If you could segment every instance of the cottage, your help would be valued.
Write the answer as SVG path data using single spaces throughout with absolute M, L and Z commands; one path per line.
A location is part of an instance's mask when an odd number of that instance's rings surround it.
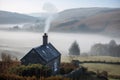
M 51 67 L 53 73 L 58 73 L 59 72 L 60 62 L 61 55 L 59 51 L 50 43 L 48 43 L 48 37 L 46 33 L 45 33 L 43 37 L 43 45 L 33 48 L 21 59 L 21 64 L 25 65 L 32 64 L 39 64 L 46 65 L 50 67 Z

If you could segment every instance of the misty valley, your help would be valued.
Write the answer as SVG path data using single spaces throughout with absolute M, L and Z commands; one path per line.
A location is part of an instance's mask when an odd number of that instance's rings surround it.
M 59 53 L 60 51 L 62 55 L 62 57 L 61 61 L 64 63 L 60 65 L 65 65 L 62 67 L 66 69 L 67 67 L 67 65 L 69 65 L 74 66 L 70 64 L 67 63 L 70 63 L 70 61 L 78 60 L 84 63 L 85 64 L 81 64 L 82 66 L 87 67 L 88 67 L 89 70 L 92 71 L 96 72 L 98 70 L 102 71 L 106 71 L 109 72 L 109 77 L 113 78 L 111 75 L 116 77 L 118 80 L 119 76 L 117 77 L 115 76 L 119 74 L 118 68 L 119 70 L 119 65 L 117 65 L 120 61 L 119 56 L 112 57 L 115 56 L 110 54 L 109 54 L 105 48 L 106 44 L 108 46 L 112 45 L 113 46 L 119 46 L 120 42 L 120 38 L 113 37 L 109 37 L 102 35 L 95 34 L 71 33 L 63 33 L 53 32 L 49 32 L 48 35 L 48 42 L 53 43 L 51 44 L 55 45 L 56 49 L 59 49 Z M 16 31 L 0 30 L 0 55 L 2 55 L 2 53 L 6 53 L 11 55 L 13 59 L 16 59 L 16 57 L 19 61 L 26 53 L 30 52 L 28 51 L 34 47 L 36 47 L 42 45 L 43 41 L 42 40 L 43 33 L 37 32 Z M 77 41 L 78 44 L 80 49 L 80 55 L 78 56 L 69 56 L 69 49 L 71 45 L 74 41 Z M 102 48 L 99 50 L 99 48 L 96 54 L 95 50 L 100 47 Z M 95 54 L 91 54 L 91 49 L 94 49 L 92 53 L 94 53 Z M 102 52 L 102 54 L 103 55 L 99 55 L 97 54 L 101 54 L 100 52 Z M 102 70 L 99 66 L 103 67 L 103 69 Z M 20 63 L 15 63 L 15 65 L 19 64 Z M 34 73 L 33 73 L 33 75 L 38 75 Z M 83 69 L 85 68 L 80 68 L 80 70 Z M 34 67 L 38 65 L 33 65 Z M 73 69 L 75 67 L 72 67 L 72 71 Z M 98 68 L 94 67 L 97 66 L 98 66 Z M 71 69 L 71 67 L 68 67 L 69 68 Z M 113 63 L 110 62 L 112 61 Z M 19 66 L 18 69 L 20 68 Z M 115 69 L 113 68 L 116 67 Z M 107 56 L 106 54 L 107 52 Z M 88 64 L 87 62 L 88 60 Z M 64 67 L 66 66 L 66 68 Z M 30 72 L 29 74 L 31 74 Z M 91 78 L 90 76 L 89 78 Z M 103 50 L 104 49 L 106 50 Z M 94 61 L 96 62 L 93 62 Z M 106 64 L 103 64 L 104 63 Z
M 120 38 L 112 37 L 108 37 L 101 35 L 93 34 L 73 33 L 61 33 L 53 32 L 49 32 L 48 34 L 49 38 L 48 40 L 49 42 L 54 44 L 59 50 L 62 54 L 63 55 L 68 55 L 69 51 L 69 49 L 72 43 L 76 40 L 78 42 L 80 49 L 81 54 L 88 53 L 88 55 L 90 55 L 90 51 L 92 46 L 99 43 L 104 44 L 110 44 L 108 43 L 112 40 L 115 40 L 118 45 L 120 44 Z M 16 31 L 0 31 L 1 34 L 0 35 L 1 36 L 0 39 L 0 51 L 3 52 L 1 51 L 5 52 L 3 51 L 9 52 L 13 55 L 15 56 L 19 56 L 19 58 L 20 58 L 29 51 L 32 47 L 39 46 L 42 44 L 42 37 L 40 37 L 44 34 L 43 33 L 35 32 Z
M 56 7 L 50 3 L 46 3 L 42 6 L 45 13 L 33 13 L 25 14 L 0 10 L 0 80 L 120 80 L 120 15 L 120 9 L 118 8 L 91 7 L 89 8 L 73 8 L 65 10 L 58 12 Z

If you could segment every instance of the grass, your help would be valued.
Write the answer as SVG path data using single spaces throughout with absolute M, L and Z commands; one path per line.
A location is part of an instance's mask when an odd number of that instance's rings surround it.
M 101 71 L 99 72 L 103 71 L 107 71 L 108 72 L 108 76 L 111 75 L 116 76 L 120 76 L 120 65 L 111 64 L 107 64 L 95 63 L 86 63 L 82 64 L 79 65 L 81 65 L 88 68 L 89 71 L 95 71 L 93 72 Z M 62 60 L 61 58 L 62 62 L 70 62 L 72 60 L 87 61 L 98 61 L 113 62 L 120 62 L 120 58 L 118 57 L 103 56 L 71 56 L 73 57 L 66 56 L 62 56 Z M 108 80 L 120 80 L 120 79 L 111 79 L 111 78 Z
M 74 59 L 76 60 L 83 61 L 100 61 L 113 62 L 120 62 L 120 58 L 118 57 L 104 56 L 71 56 L 73 57 L 66 56 L 62 56 L 62 60 L 61 58 L 62 62 L 70 62 L 71 59 L 75 60 Z
M 85 63 L 80 65 L 83 65 L 81 66 L 87 67 L 89 71 L 92 71 L 97 72 L 98 70 L 101 71 L 107 71 L 109 75 L 120 75 L 120 65 L 116 65 L 108 64 L 104 64 L 96 63 L 98 64 L 92 63 Z
M 108 79 L 111 80 L 120 80 L 120 79 Z

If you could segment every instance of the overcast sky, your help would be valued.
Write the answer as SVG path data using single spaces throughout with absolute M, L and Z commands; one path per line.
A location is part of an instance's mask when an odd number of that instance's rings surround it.
M 43 8 L 42 8 L 45 3 L 49 3 L 55 6 L 57 6 L 55 7 L 59 10 L 57 11 L 61 11 L 67 9 L 74 8 L 89 7 L 107 7 L 116 8 L 120 8 L 120 0 L 0 0 L 0 10 L 10 11 L 14 12 L 25 13 L 31 13 L 40 12 L 44 12 Z

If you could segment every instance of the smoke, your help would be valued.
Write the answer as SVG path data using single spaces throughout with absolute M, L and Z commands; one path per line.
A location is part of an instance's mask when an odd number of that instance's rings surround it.
M 44 10 L 49 14 L 45 22 L 45 24 L 44 33 L 48 33 L 51 23 L 57 16 L 57 9 L 53 4 L 49 3 L 45 3 L 43 6 L 43 10 Z

